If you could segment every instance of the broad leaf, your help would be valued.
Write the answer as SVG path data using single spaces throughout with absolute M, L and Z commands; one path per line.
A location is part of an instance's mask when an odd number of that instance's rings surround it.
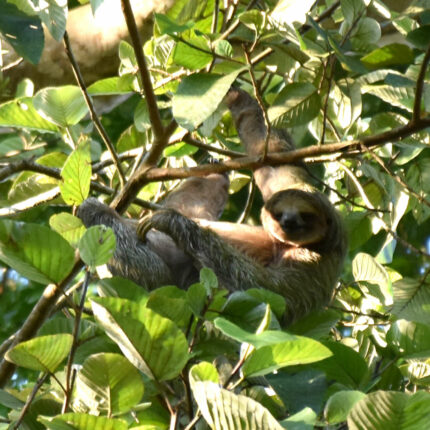
M 365 397 L 365 395 L 363 392 L 351 390 L 352 391 L 340 391 L 336 393 L 330 397 L 327 403 L 324 411 L 324 415 L 326 419 L 329 424 L 337 424 L 346 421 L 348 415 L 350 411 L 356 403 Z
M 45 88 L 38 92 L 33 101 L 35 108 L 40 115 L 49 121 L 61 127 L 67 127 L 78 123 L 86 114 L 88 109 L 80 89 L 75 86 L 65 86 L 59 87 Z
M 430 394 L 422 391 L 411 395 L 401 392 L 380 391 L 369 394 L 355 405 L 348 417 L 348 428 L 351 430 L 378 430 L 382 429 L 393 430 L 406 430 L 425 429 L 429 427 L 430 404 Z
M 220 430 L 232 429 L 239 430 L 282 430 L 282 427 L 266 408 L 251 398 L 242 395 L 238 395 L 219 387 L 215 382 L 195 382 L 192 388 L 194 398 L 197 403 L 204 418 L 211 429 Z
M 92 268 L 105 264 L 111 259 L 115 251 L 116 243 L 116 239 L 112 229 L 103 225 L 97 225 L 88 228 L 82 237 L 79 242 L 79 250 L 80 256 L 85 263 L 87 265 Z
M 68 275 L 74 264 L 74 251 L 67 241 L 57 233 L 48 228 L 41 225 L 34 224 L 16 223 L 4 221 L 0 221 L 0 260 L 14 269 L 24 277 L 43 284 L 47 284 L 52 282 L 57 283 L 64 279 Z
M 55 416 L 54 418 L 45 418 L 39 417 L 39 421 L 43 423 L 49 430 L 123 430 L 127 430 L 128 428 L 126 421 L 117 419 L 80 413 L 67 413 Z
M 23 12 L 14 5 L 4 0 L 0 0 L 0 32 L 5 39 L 10 43 L 18 54 L 34 64 L 38 63 L 42 53 L 44 42 L 44 38 L 43 31 L 40 19 L 36 16 L 29 16 Z
M 52 216 L 49 221 L 51 228 L 57 232 L 71 244 L 71 245 L 76 247 L 80 239 L 85 231 L 85 227 L 80 219 L 73 215 L 65 212 L 63 212 Z
M 38 371 L 54 373 L 61 363 L 68 356 L 73 340 L 73 336 L 69 334 L 57 334 L 38 337 L 18 344 L 14 348 L 7 352 L 5 356 L 7 360 L 12 362 L 19 366 Z
M 317 89 L 313 85 L 306 83 L 293 83 L 286 86 L 284 90 L 280 93 L 275 100 L 273 105 L 268 110 L 269 120 L 274 123 L 276 127 L 283 128 L 305 124 L 309 122 L 318 115 L 321 104 Z
M 86 359 L 77 377 L 76 394 L 76 398 L 85 404 L 89 406 L 95 402 L 98 404 L 96 410 L 101 409 L 106 410 L 110 413 L 116 414 L 128 411 L 140 401 L 143 395 L 144 387 L 138 370 L 125 358 L 121 354 L 105 353 L 101 353 L 90 356 Z
M 180 373 L 188 359 L 188 346 L 185 337 L 172 321 L 162 317 L 153 311 L 123 299 L 111 298 L 100 298 L 92 300 L 92 306 L 96 319 L 110 337 L 116 342 L 130 362 L 149 377 L 160 381 L 174 378 Z
M 91 178 L 91 167 L 90 148 L 88 143 L 82 143 L 74 150 L 68 158 L 62 170 L 61 175 L 64 181 L 60 185 L 61 194 L 65 202 L 71 205 L 79 205 L 88 197 L 90 188 Z
M 0 126 L 22 128 L 31 129 L 46 132 L 53 132 L 58 131 L 58 127 L 51 122 L 46 120 L 39 115 L 33 105 L 33 98 L 27 97 L 21 97 L 7 102 L 0 105 Z
M 186 77 L 182 80 L 174 97 L 172 103 L 173 114 L 175 118 L 181 126 L 191 131 L 201 124 L 205 120 L 214 112 L 220 103 L 238 74 L 240 70 L 234 72 L 225 76 L 210 74 L 196 74 Z

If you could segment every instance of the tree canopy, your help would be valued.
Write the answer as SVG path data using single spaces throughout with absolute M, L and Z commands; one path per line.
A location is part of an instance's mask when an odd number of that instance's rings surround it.
M 166 14 L 154 13 L 153 35 L 142 42 L 130 0 L 121 0 L 122 12 L 111 19 L 125 19 L 128 37 L 118 44 L 119 69 L 117 74 L 86 83 L 66 27 L 69 6 L 63 1 L 0 0 L 0 35 L 25 62 L 39 63 L 47 35 L 62 43 L 76 82 L 46 88 L 20 75 L 15 89 L 5 77 L 0 82 L 0 206 L 0 428 L 49 429 L 165 429 L 169 428 L 272 429 L 348 428 L 353 429 L 425 429 L 430 427 L 430 140 L 430 2 L 426 0 L 260 0 L 175 0 Z M 149 292 L 127 280 L 107 277 L 103 269 L 116 248 L 111 229 L 84 226 L 75 215 L 77 207 L 92 194 L 133 219 L 150 210 L 185 178 L 216 172 L 230 173 L 230 197 L 222 220 L 258 224 L 262 200 L 252 181 L 252 170 L 265 165 L 274 166 L 304 160 L 321 189 L 341 213 L 349 235 L 349 254 L 332 303 L 285 328 L 280 321 L 286 305 L 282 297 L 258 288 L 228 295 L 208 268 L 202 268 L 199 281 L 185 291 L 170 285 Z M 288 130 L 298 147 L 295 151 L 257 156 L 246 156 L 223 98 L 233 83 L 256 97 L 270 126 Z M 93 13 L 110 1 L 90 0 Z M 18 63 L 2 64 L 2 72 L 12 73 Z

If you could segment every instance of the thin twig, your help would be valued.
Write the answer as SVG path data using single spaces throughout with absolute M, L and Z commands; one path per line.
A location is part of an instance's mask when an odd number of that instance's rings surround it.
M 182 140 L 191 145 L 207 151 L 210 152 L 214 152 L 221 155 L 225 155 L 230 157 L 231 158 L 236 158 L 243 157 L 244 153 L 224 149 L 215 147 L 204 143 L 194 138 L 189 134 L 188 134 L 184 136 Z
M 13 430 L 17 430 L 20 426 L 33 401 L 37 393 L 45 381 L 49 374 L 45 372 L 38 380 L 34 386 L 32 391 L 31 393 L 27 398 L 25 405 L 24 405 L 18 418 L 12 428 Z
M 81 319 L 85 301 L 90 279 L 90 271 L 87 267 L 85 274 L 83 285 L 81 298 L 79 306 L 76 310 L 74 323 L 73 336 L 73 341 L 71 349 L 69 355 L 66 368 L 66 392 L 64 401 L 62 409 L 62 413 L 66 412 L 69 406 L 73 389 L 72 380 L 72 367 L 74 358 L 78 345 L 79 332 Z
M 419 202 L 423 203 L 430 208 L 430 201 L 425 198 L 412 189 L 403 179 L 401 179 L 399 175 L 394 173 L 390 168 L 388 168 L 380 157 L 368 148 L 363 147 L 364 151 L 370 155 L 381 167 L 387 174 L 405 189 L 408 193 L 416 198 Z
M 430 60 L 430 45 L 429 45 L 425 54 L 420 70 L 417 80 L 415 96 L 413 111 L 412 122 L 415 122 L 420 119 L 421 115 L 421 104 L 424 87 L 424 83 L 426 71 Z
M 246 221 L 248 217 L 251 210 L 254 199 L 256 187 L 255 186 L 255 182 L 254 177 L 250 182 L 248 194 L 247 199 L 244 210 L 243 211 L 237 221 L 238 224 L 241 224 Z
M 243 49 L 247 64 L 248 64 L 249 70 L 248 70 L 250 75 L 255 97 L 260 108 L 262 112 L 266 129 L 266 133 L 263 152 L 262 157 L 264 161 L 267 156 L 268 150 L 271 131 L 271 125 L 269 120 L 267 111 L 263 102 L 259 91 L 257 85 L 253 69 L 252 64 L 249 53 L 244 45 Z
M 86 86 L 78 64 L 74 56 L 67 31 L 65 31 L 63 39 L 66 53 L 71 64 L 75 78 L 80 88 L 90 113 L 90 117 L 103 141 L 110 153 L 120 178 L 121 185 L 123 187 L 126 179 L 119 159 L 115 149 L 95 110 L 92 100 L 89 94 L 88 94 Z

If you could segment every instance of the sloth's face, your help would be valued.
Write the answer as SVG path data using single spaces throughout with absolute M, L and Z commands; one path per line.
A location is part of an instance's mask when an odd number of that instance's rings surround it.
M 328 223 L 327 214 L 321 201 L 316 194 L 293 189 L 278 192 L 271 197 L 265 205 L 262 212 L 262 220 L 265 230 L 269 232 L 275 239 L 283 243 L 299 246 L 315 244 L 321 241 L 327 233 Z

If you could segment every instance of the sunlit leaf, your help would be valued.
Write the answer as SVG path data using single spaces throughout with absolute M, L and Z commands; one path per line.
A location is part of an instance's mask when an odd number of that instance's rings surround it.
M 111 298 L 99 298 L 92 301 L 92 306 L 96 319 L 110 337 L 116 342 L 130 362 L 152 379 L 165 380 L 175 378 L 183 368 L 188 359 L 188 346 L 185 337 L 172 321 L 162 317 L 153 311 L 123 299 Z
M 7 352 L 5 356 L 7 360 L 12 362 L 19 366 L 40 371 L 53 373 L 69 353 L 72 345 L 73 339 L 72 335 L 68 334 L 57 334 L 45 336 L 37 337 L 28 341 L 23 342 L 17 345 L 12 349 Z
M 280 430 L 283 428 L 268 411 L 261 404 L 250 398 L 242 395 L 235 394 L 222 388 L 217 383 L 206 381 L 208 382 L 195 382 L 192 388 L 194 397 L 206 422 L 212 429 L 219 430 L 232 429 L 239 430 L 243 429 L 256 430 Z
M 86 103 L 79 88 L 74 86 L 64 86 L 60 87 L 44 88 L 37 93 L 33 100 L 34 107 L 42 117 L 61 127 L 65 127 L 73 125 L 79 122 L 84 117 L 88 110 Z
M 82 143 L 76 148 L 68 158 L 62 170 L 61 174 L 63 181 L 60 185 L 61 194 L 66 203 L 73 205 L 78 205 L 84 201 L 88 197 L 89 193 L 91 178 L 91 168 L 90 147 L 88 143 Z
M 429 423 L 430 405 L 430 394 L 422 391 L 411 395 L 400 392 L 379 391 L 368 394 L 365 398 L 356 403 L 348 417 L 348 428 L 352 430 L 364 429 L 369 430 L 391 429 L 402 430 L 423 429 L 427 427 Z
M 22 223 L 15 223 L 4 221 L 0 221 L 0 230 L 4 228 L 4 234 L 0 234 L 0 259 L 5 263 L 27 278 L 43 284 L 47 284 L 53 282 L 58 283 L 67 276 L 72 268 L 74 263 L 74 251 L 67 241 L 57 233 L 50 229 L 41 225 Z
M 76 396 L 79 400 L 88 405 L 93 402 L 97 402 L 99 408 L 115 414 L 128 411 L 140 401 L 142 397 L 144 389 L 142 380 L 137 369 L 125 358 L 121 354 L 103 353 L 90 356 L 86 359 L 77 377 Z
M 195 74 L 184 78 L 179 86 L 172 103 L 173 114 L 175 118 L 181 126 L 189 130 L 193 130 L 212 114 L 218 106 L 227 92 L 240 70 L 225 76 L 210 74 Z

